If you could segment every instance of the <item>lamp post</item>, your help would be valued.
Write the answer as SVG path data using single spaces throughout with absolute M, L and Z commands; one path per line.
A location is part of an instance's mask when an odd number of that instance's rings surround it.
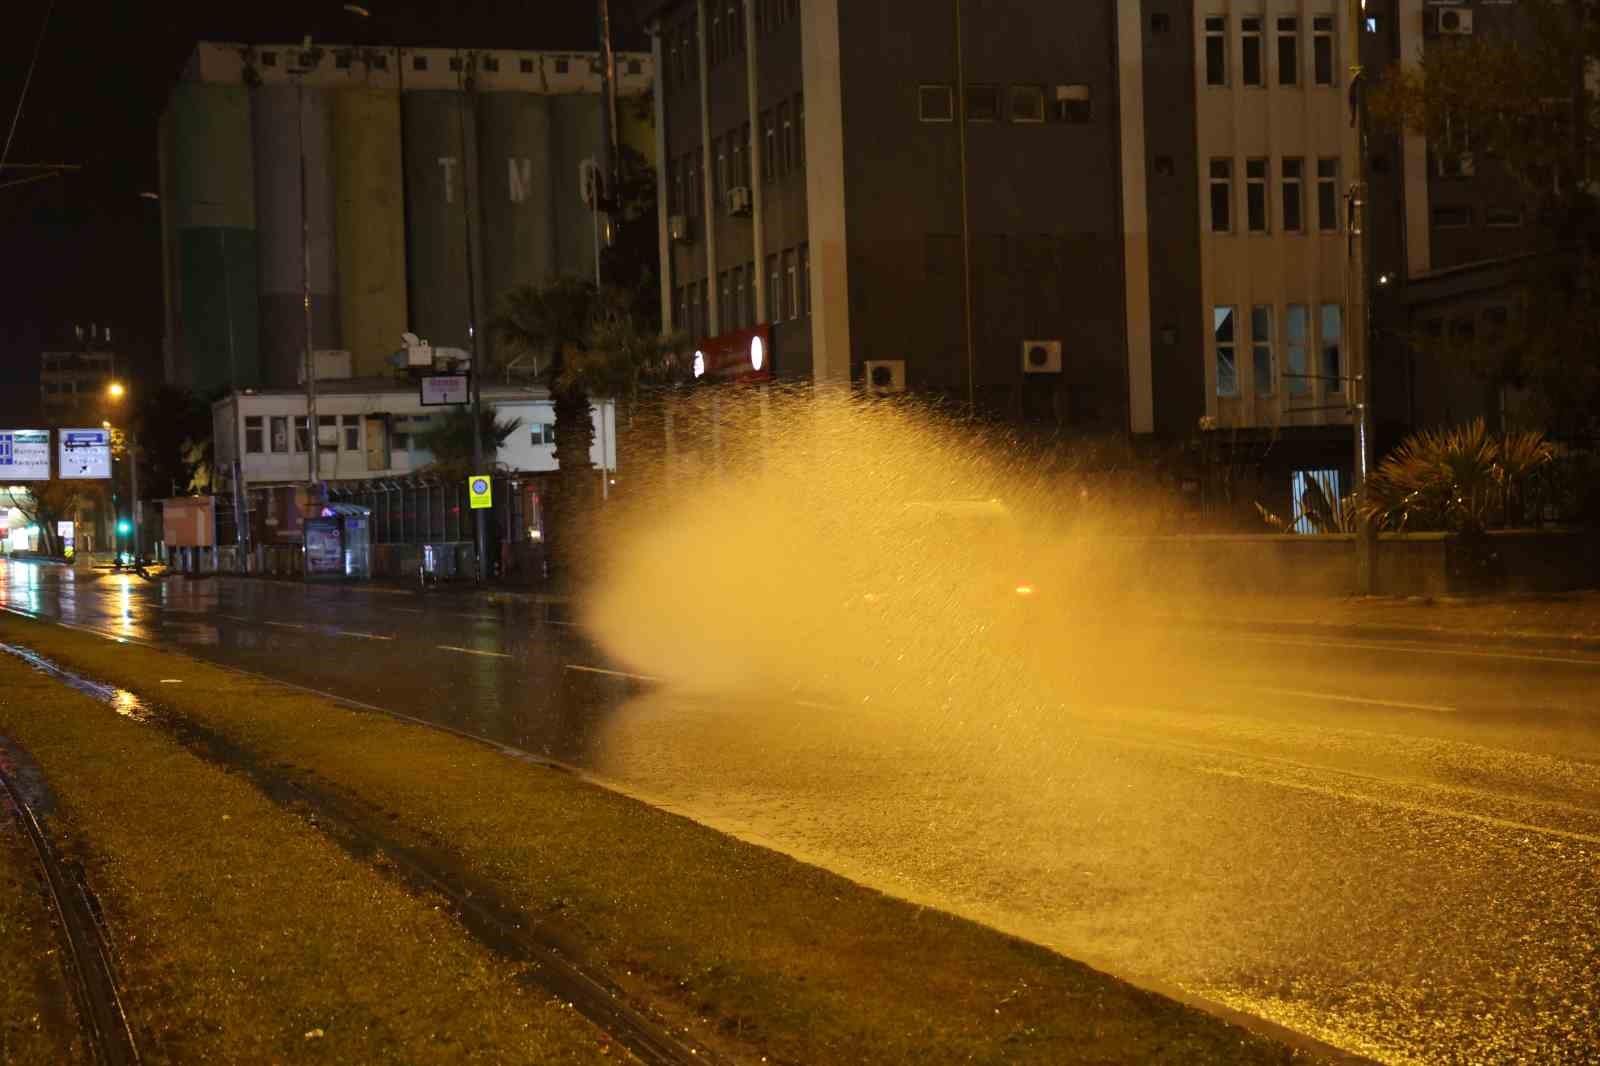
M 141 544 L 136 439 L 131 419 L 127 420 L 124 432 L 126 440 L 126 454 L 129 471 L 131 530 L 133 545 L 132 557 L 139 558 Z M 119 382 L 113 382 L 107 387 L 106 396 L 112 402 L 120 402 L 128 394 L 125 386 Z M 113 427 L 109 421 L 102 421 L 102 427 L 109 430 Z

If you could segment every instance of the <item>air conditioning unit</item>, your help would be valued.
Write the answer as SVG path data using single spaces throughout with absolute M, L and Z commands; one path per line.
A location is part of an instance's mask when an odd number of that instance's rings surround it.
M 1473 13 L 1471 9 L 1457 6 L 1449 6 L 1436 8 L 1425 12 L 1425 32 L 1433 36 L 1464 36 L 1473 34 Z
M 864 362 L 864 388 L 870 395 L 888 395 L 906 392 L 905 360 L 869 360 Z
M 1058 340 L 1027 340 L 1022 343 L 1021 353 L 1022 369 L 1025 374 L 1060 374 L 1062 370 L 1062 343 Z
M 680 214 L 669 217 L 669 236 L 671 241 L 677 243 L 691 243 L 692 241 L 689 219 L 685 215 Z
M 728 189 L 727 200 L 728 214 L 735 216 L 749 216 L 752 211 L 752 190 L 746 186 L 735 186 Z

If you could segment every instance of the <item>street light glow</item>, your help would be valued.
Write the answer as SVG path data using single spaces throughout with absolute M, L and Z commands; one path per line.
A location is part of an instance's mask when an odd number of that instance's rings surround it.
M 120 382 L 112 382 L 107 389 L 107 395 L 114 400 L 120 399 L 125 395 L 126 389 Z

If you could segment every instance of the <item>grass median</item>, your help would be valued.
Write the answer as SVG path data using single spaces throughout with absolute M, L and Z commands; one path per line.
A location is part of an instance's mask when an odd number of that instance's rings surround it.
M 60 1063 L 68 1066 L 84 1061 L 74 1035 L 74 1009 L 58 958 L 59 947 L 36 874 L 32 846 L 0 801 L 0 1063 Z
M 60 803 L 51 831 L 82 863 L 104 909 L 120 965 L 124 996 L 146 1062 L 583 1063 L 609 1062 L 603 1038 L 585 1022 L 520 980 L 516 970 L 473 941 L 430 899 L 416 896 L 365 863 L 351 859 L 302 819 L 280 809 L 239 777 L 201 761 L 149 725 L 138 723 L 9 656 L 0 656 L 0 728 L 35 758 Z M 53 1064 L 62 1060 L 46 1048 L 21 1047 L 3 1062 Z
M 673 1013 L 701 1019 L 701 1037 L 773 1062 L 851 1065 L 881 1063 L 1279 1063 L 1304 1060 L 1304 1054 L 977 924 L 911 905 L 557 772 L 529 765 L 475 744 L 171 653 L 9 617 L 0 619 L 0 640 L 25 646 L 89 676 L 144 694 L 280 766 L 286 766 L 387 813 L 391 831 L 454 854 L 462 866 L 581 949 L 612 975 Z

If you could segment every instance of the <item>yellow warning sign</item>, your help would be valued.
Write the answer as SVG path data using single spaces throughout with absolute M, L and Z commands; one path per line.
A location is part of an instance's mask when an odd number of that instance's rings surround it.
M 492 478 L 486 475 L 474 475 L 468 479 L 470 506 L 473 510 L 492 508 Z

